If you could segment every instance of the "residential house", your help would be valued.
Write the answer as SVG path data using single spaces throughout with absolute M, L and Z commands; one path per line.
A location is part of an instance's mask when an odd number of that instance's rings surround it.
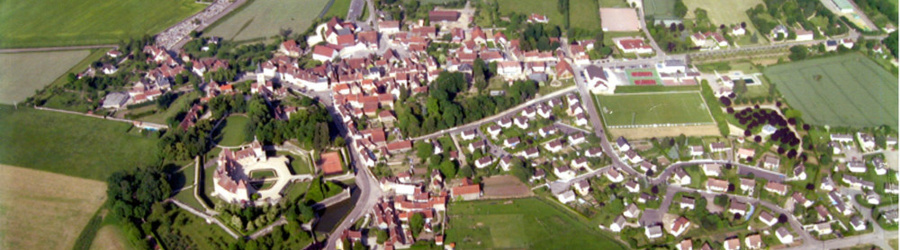
M 633 203 L 632 203 L 628 205 L 624 211 L 623 214 L 625 217 L 633 219 L 633 218 L 637 218 L 640 216 L 641 210 Z
M 833 141 L 843 143 L 849 143 L 853 141 L 853 136 L 852 136 L 848 134 L 830 134 L 830 138 L 832 142 Z
M 528 129 L 529 125 L 528 122 L 528 118 L 521 116 L 517 117 L 514 120 L 515 125 L 521 129 Z
M 640 191 L 640 184 L 637 182 L 633 180 L 631 180 L 627 182 L 626 181 L 625 186 L 626 190 L 631 193 L 636 193 Z
M 570 180 L 575 178 L 576 174 L 576 172 L 571 169 L 567 166 L 560 166 L 555 168 L 554 169 L 554 174 L 559 178 L 563 180 Z
M 580 158 L 576 158 L 571 161 L 570 165 L 576 169 L 583 170 L 589 170 L 588 167 L 588 163 L 587 159 L 583 157 L 578 157 Z
M 507 138 L 503 143 L 504 147 L 511 148 L 515 147 L 520 143 L 520 139 L 517 137 L 510 137 L 512 138 Z
M 643 161 L 643 158 L 634 151 L 633 150 L 629 150 L 625 152 L 625 154 L 626 158 L 633 164 L 639 163 L 639 162 Z
M 740 178 L 740 189 L 744 192 L 748 192 L 752 194 L 754 190 L 756 182 L 754 179 Z
M 684 186 L 690 184 L 692 180 L 691 181 L 691 177 L 687 172 L 680 168 L 679 168 L 677 169 L 676 169 L 674 174 L 672 177 L 673 182 L 676 184 Z
M 690 146 L 690 155 L 694 157 L 698 157 L 703 155 L 704 151 L 704 148 L 701 146 Z
M 676 237 L 680 236 L 680 235 L 686 231 L 688 227 L 690 227 L 691 223 L 687 218 L 683 217 L 679 217 L 679 218 L 675 220 L 670 229 L 669 232 Z
M 710 146 L 710 151 L 715 153 L 716 152 L 723 152 L 728 150 L 730 148 L 726 147 L 726 146 L 724 142 L 713 142 L 715 143 L 710 143 L 709 148 Z
M 624 151 L 628 151 L 632 148 L 630 148 L 630 144 L 628 142 L 625 138 L 620 136 L 616 141 L 616 145 L 618 150 L 624 152 Z
M 850 223 L 854 231 L 862 231 L 866 230 L 866 222 L 859 216 L 854 216 L 850 218 Z
M 520 153 L 521 156 L 526 159 L 532 159 L 536 158 L 540 156 L 539 151 L 537 148 L 532 147 L 522 151 Z
M 865 173 L 866 171 L 866 164 L 860 160 L 854 160 L 849 162 L 848 161 L 847 166 L 848 170 L 852 173 Z
M 575 201 L 576 197 L 575 192 L 571 190 L 567 190 L 567 191 L 557 194 L 556 193 L 556 197 L 561 203 L 565 204 L 570 202 Z
M 828 235 L 832 233 L 833 231 L 830 222 L 820 222 L 822 223 L 815 224 L 813 227 L 813 231 L 817 232 L 819 236 L 824 235 Z
M 619 232 L 624 228 L 626 221 L 624 216 L 620 215 L 618 215 L 610 225 L 609 228 L 612 232 Z
M 857 132 L 856 136 L 860 144 L 860 145 L 864 151 L 868 151 L 874 149 L 876 145 L 875 146 L 875 141 L 874 137 L 870 134 L 861 132 Z
M 662 227 L 659 225 L 655 225 L 653 226 L 645 227 L 645 236 L 649 239 L 654 239 L 659 238 L 663 236 Z
M 763 167 L 770 169 L 778 169 L 778 168 L 780 164 L 780 157 L 771 155 L 766 155 L 763 160 Z
M 776 231 L 776 236 L 781 243 L 787 245 L 792 244 L 793 242 L 793 235 L 784 227 L 779 227 Z
M 738 158 L 743 160 L 748 161 L 755 155 L 755 149 L 740 148 L 737 154 Z
M 613 168 L 608 168 L 606 172 L 605 171 L 605 175 L 611 182 L 615 183 L 619 183 L 623 181 L 624 180 L 624 176 L 617 170 Z
M 704 174 L 705 175 L 711 177 L 716 177 L 720 175 L 721 175 L 721 165 L 719 164 L 703 164 L 702 167 Z
M 693 210 L 695 207 L 695 199 L 691 197 L 684 196 L 683 195 L 679 204 L 679 208 L 682 209 L 688 209 Z
M 772 226 L 778 222 L 777 218 L 768 212 L 766 211 L 764 211 L 759 214 L 759 219 L 768 226 Z
M 810 41 L 814 40 L 814 33 L 815 32 L 802 29 L 797 29 L 795 30 L 796 36 L 796 41 Z
M 796 178 L 798 180 L 806 180 L 807 176 L 805 172 L 805 166 L 803 163 L 799 163 L 793 170 L 794 178 Z
M 562 150 L 562 142 L 559 141 L 561 140 L 553 140 L 545 144 L 544 145 L 546 150 L 547 150 L 553 153 L 556 153 Z
M 680 243 L 676 245 L 676 249 L 679 250 L 693 250 L 693 245 L 691 239 L 685 239 L 680 242 Z
M 592 148 L 588 149 L 585 153 L 585 156 L 591 158 L 595 158 L 602 157 L 603 153 L 602 150 L 603 149 L 598 147 L 596 148 Z
M 802 194 L 798 192 L 794 192 L 792 196 L 793 201 L 794 199 L 795 204 L 798 204 L 806 208 L 811 207 L 809 206 L 813 205 L 813 201 L 809 200 Z
M 489 155 L 478 159 L 475 163 L 476 168 L 481 169 L 486 167 L 493 163 L 493 160 L 491 156 Z
M 582 179 L 574 184 L 574 188 L 580 195 L 585 196 L 589 194 L 591 188 L 589 183 L 587 179 Z
M 461 138 L 466 141 L 475 139 L 476 133 L 476 131 L 474 130 L 466 130 L 462 132 Z
M 752 234 L 754 235 L 749 235 L 745 237 L 745 243 L 748 249 L 757 249 L 762 248 L 762 240 L 760 234 Z
M 458 200 L 471 200 L 478 199 L 481 195 L 481 189 L 479 184 L 466 184 L 461 186 L 453 187 L 451 190 L 451 196 Z
M 496 138 L 501 132 L 501 127 L 497 125 L 493 125 L 487 128 L 487 130 L 488 134 L 492 136 L 490 137 Z
M 609 82 L 607 74 L 602 67 L 591 64 L 586 67 L 582 74 L 583 74 L 586 80 L 586 84 L 593 94 L 610 94 L 614 93 L 616 86 L 615 84 Z
M 568 140 L 571 145 L 577 145 L 585 142 L 586 140 L 586 138 L 584 134 L 579 132 L 580 133 L 576 133 L 569 135 Z
M 820 221 L 825 220 L 831 220 L 834 218 L 833 217 L 823 205 L 819 205 L 815 207 L 815 209 L 817 213 L 817 217 Z
M 741 246 L 741 242 L 740 242 L 739 238 L 735 237 L 727 240 L 724 243 L 724 248 L 727 250 L 739 250 Z
M 745 216 L 746 214 L 748 205 L 744 203 L 740 202 L 736 200 L 732 200 L 727 210 L 729 214 L 738 214 L 741 216 Z
M 503 171 L 509 171 L 512 163 L 512 157 L 508 155 L 505 156 L 500 159 L 500 166 Z
M 788 186 L 784 184 L 770 181 L 765 185 L 764 189 L 769 192 L 782 196 L 786 195 L 787 189 L 788 191 Z
M 543 169 L 537 168 L 534 172 L 530 179 L 531 182 L 536 181 L 544 179 L 546 175 L 545 171 Z
M 728 191 L 728 189 L 729 183 L 726 181 L 713 178 L 709 178 L 707 181 L 706 188 L 707 190 L 715 192 L 724 192 Z

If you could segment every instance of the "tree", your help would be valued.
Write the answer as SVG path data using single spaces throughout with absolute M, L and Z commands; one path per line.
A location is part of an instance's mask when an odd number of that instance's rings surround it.
M 806 58 L 808 54 L 808 50 L 805 46 L 799 45 L 795 46 L 790 47 L 790 55 L 788 56 L 790 60 L 795 61 L 802 60 Z
M 457 171 L 457 167 L 455 163 L 453 161 L 445 160 L 440 164 L 439 169 L 439 170 L 446 180 L 447 179 L 452 178 L 456 176 Z
M 424 142 L 425 141 L 420 141 L 420 142 L 416 144 L 416 155 L 420 160 L 421 161 L 426 159 L 430 156 L 433 155 L 434 149 L 432 144 Z
M 422 230 L 424 226 L 424 216 L 420 213 L 414 213 L 409 220 L 410 228 L 411 233 L 412 231 L 413 237 L 413 238 L 417 238 L 418 235 Z

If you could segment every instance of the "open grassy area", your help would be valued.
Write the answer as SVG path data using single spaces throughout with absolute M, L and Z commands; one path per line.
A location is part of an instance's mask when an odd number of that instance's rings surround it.
M 216 130 L 215 132 L 214 139 L 219 145 L 226 146 L 237 146 L 247 142 L 246 128 L 248 127 L 250 121 L 248 117 L 241 115 L 232 115 L 222 122 Z
M 152 164 L 157 160 L 158 140 L 151 135 L 146 136 L 130 131 L 131 124 L 56 112 L 38 110 L 22 107 L 16 110 L 11 106 L 0 105 L 0 145 L 0 163 L 47 171 L 96 180 L 104 180 L 113 172 Z
M 19 167 L 0 165 L 0 213 L 4 219 L 0 220 L 0 249 L 71 249 L 81 231 L 105 200 L 106 185 L 104 182 L 79 178 Z
M 460 249 L 613 249 L 624 249 L 624 247 L 610 237 L 602 233 L 593 225 L 588 224 L 585 218 L 578 217 L 574 213 L 540 198 L 528 198 L 526 199 L 462 202 L 451 203 L 448 212 L 449 220 L 451 224 L 446 228 L 447 242 L 455 242 Z
M 675 0 L 655 0 L 651 1 L 644 1 L 643 4 L 646 18 L 652 17 L 656 19 L 669 18 L 675 18 L 674 11 L 675 4 Z
M 632 94 L 605 96 L 597 96 L 600 104 L 599 110 L 602 114 L 606 125 L 611 126 L 666 124 L 711 123 L 713 122 L 706 105 L 698 92 L 682 92 L 676 93 Z
M 89 55 L 89 51 L 85 50 L 74 50 L 72 51 L 65 51 L 25 53 L 0 54 L 0 103 L 7 104 L 24 101 L 27 97 L 34 95 L 35 91 L 48 85 L 65 73 L 74 65 Z
M 154 114 L 140 118 L 139 120 L 144 121 L 162 124 L 166 124 L 166 120 L 170 117 L 174 117 L 180 112 L 190 109 L 191 102 L 196 99 L 200 97 L 200 93 L 195 91 L 180 95 L 174 102 L 170 104 L 169 108 L 163 111 L 158 111 Z
M 117 227 L 113 225 L 107 225 L 100 228 L 90 248 L 90 249 L 95 250 L 111 250 L 126 249 L 127 240 L 126 241 L 122 231 Z
M 207 31 L 207 35 L 222 37 L 229 40 L 242 41 L 271 37 L 279 34 L 279 29 L 289 29 L 296 33 L 305 31 L 312 22 L 321 12 L 328 0 L 254 0 L 238 12 L 217 23 Z
M 788 63 L 766 68 L 764 72 L 792 107 L 803 112 L 803 117 L 806 122 L 817 125 L 864 127 L 875 126 L 887 124 L 895 127 L 898 121 L 898 91 L 897 78 L 863 55 L 854 53 L 831 57 Z
M 748 26 L 752 26 L 751 22 L 746 12 L 749 9 L 754 7 L 759 4 L 763 4 L 763 0 L 684 0 L 685 5 L 688 7 L 688 14 L 684 17 L 689 19 L 694 18 L 693 10 L 700 8 L 707 10 L 708 16 L 711 22 L 716 25 L 726 24 L 724 25 L 739 24 L 742 22 L 746 22 Z
M 506 15 L 512 12 L 528 15 L 532 13 L 537 13 L 549 17 L 549 24 L 557 25 L 563 28 L 563 17 L 559 12 L 557 6 L 557 1 L 531 0 L 498 0 L 501 15 Z M 599 8 L 597 1 L 591 0 L 570 0 L 570 23 L 572 28 L 579 28 L 587 30 L 598 30 L 600 25 Z
M 600 7 L 609 8 L 627 8 L 632 7 L 624 0 L 599 0 Z
M 313 171 L 310 163 L 310 159 L 305 155 L 302 156 L 288 153 L 289 159 L 290 157 L 290 162 L 291 172 L 296 175 L 297 174 L 312 174 Z
M 337 17 L 341 18 L 345 18 L 349 11 L 351 0 L 334 0 L 334 2 L 323 16 L 324 18 Z
M 35 47 L 66 46 L 92 44 L 112 44 L 120 40 L 158 33 L 206 7 L 206 4 L 198 4 L 190 0 L 162 0 L 154 1 L 132 0 L 111 1 L 93 0 L 76 1 L 62 0 L 45 0 L 37 4 L 33 1 L 21 0 L 9 0 L 3 2 L 3 10 L 0 14 L 0 47 L 6 48 L 17 47 Z

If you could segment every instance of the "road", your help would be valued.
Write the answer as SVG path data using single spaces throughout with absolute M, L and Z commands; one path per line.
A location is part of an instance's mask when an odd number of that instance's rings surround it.
M 366 7 L 366 0 L 352 0 L 349 8 L 346 20 L 351 21 L 353 21 L 358 20 L 361 16 L 363 12 L 363 8 Z
M 676 169 L 680 169 L 687 166 L 706 164 L 730 164 L 739 167 L 739 171 L 743 176 L 751 173 L 756 177 L 765 179 L 769 181 L 782 182 L 787 178 L 783 174 L 776 172 L 760 168 L 754 166 L 746 165 L 730 161 L 705 159 L 703 160 L 695 160 L 687 162 L 679 162 L 672 164 L 664 169 L 658 176 L 650 179 L 650 184 L 655 185 L 665 183 L 669 176 L 673 174 Z
M 447 134 L 453 134 L 465 131 L 479 128 L 483 124 L 497 120 L 506 116 L 515 114 L 527 107 L 558 97 L 573 91 L 577 88 L 574 86 L 571 87 L 565 88 L 531 100 L 499 113 L 467 124 L 443 130 L 422 136 L 411 138 L 411 140 L 416 141 L 428 139 L 432 139 L 443 136 Z
M 107 48 L 117 48 L 119 45 L 111 44 L 104 44 L 102 45 L 96 45 L 74 46 L 68 46 L 50 47 L 28 48 L 0 49 L 0 53 L 14 53 L 37 52 L 57 51 L 80 50 L 90 49 Z

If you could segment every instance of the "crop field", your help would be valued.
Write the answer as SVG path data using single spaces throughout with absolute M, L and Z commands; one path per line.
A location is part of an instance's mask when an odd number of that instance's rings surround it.
M 74 65 L 89 55 L 89 51 L 85 50 L 74 50 L 72 51 L 40 52 L 36 53 L 22 53 L 0 54 L 0 103 L 7 104 L 11 104 L 25 100 L 26 98 L 35 94 L 35 90 L 41 89 L 48 85 L 65 73 Z
M 644 5 L 645 17 L 653 17 L 658 19 L 663 18 L 675 18 L 674 11 L 675 4 L 675 0 L 653 0 L 649 1 L 644 1 L 643 3 Z
M 460 249 L 625 249 L 612 238 L 602 233 L 593 225 L 588 224 L 586 219 L 577 217 L 573 212 L 563 210 L 560 206 L 538 198 L 528 198 L 526 199 L 481 201 L 451 203 L 448 212 L 450 224 L 447 228 L 447 242 L 455 242 Z
M 19 167 L 0 165 L 0 197 L 0 212 L 4 219 L 0 220 L 0 249 L 72 249 L 77 237 L 93 215 L 104 202 L 106 186 L 104 182 L 79 178 Z
M 623 94 L 608 96 L 598 96 L 599 108 L 606 124 L 612 128 L 619 127 L 624 128 L 635 126 L 661 124 L 684 125 L 705 125 L 713 122 L 708 109 L 698 92 L 680 92 L 678 93 Z
M 0 11 L 0 47 L 6 48 L 19 47 L 40 47 L 97 44 L 113 44 L 119 40 L 155 34 L 198 12 L 208 5 L 198 4 L 191 0 L 159 0 L 155 1 L 133 0 L 110 1 L 96 0 L 73 1 L 67 0 L 44 0 L 37 4 L 33 1 L 21 0 L 3 0 L 3 11 Z
M 249 125 L 250 119 L 242 115 L 231 115 L 216 129 L 214 139 L 219 145 L 226 146 L 238 146 L 248 141 L 247 138 L 246 129 Z
M 264 38 L 279 35 L 280 29 L 289 29 L 295 34 L 305 31 L 312 22 L 321 12 L 328 0 L 254 0 L 236 13 L 215 24 L 212 28 L 207 31 L 207 35 L 222 37 L 229 40 L 242 41 Z
M 801 111 L 806 122 L 816 125 L 863 127 L 885 125 L 895 127 L 898 121 L 898 89 L 897 78 L 866 57 L 860 54 L 844 55 L 784 64 L 765 68 L 764 73 L 771 81 L 792 107 Z
M 89 179 L 105 181 L 110 174 L 116 171 L 150 165 L 157 160 L 158 140 L 153 135 L 144 136 L 131 130 L 132 124 L 110 121 L 70 114 L 20 107 L 16 111 L 12 106 L 0 105 L 0 164 L 5 164 L 41 170 Z
M 557 25 L 563 28 L 563 16 L 558 12 L 557 1 L 533 0 L 498 0 L 500 7 L 500 14 L 506 15 L 512 12 L 528 15 L 532 13 L 537 13 L 549 17 L 549 24 Z M 599 6 L 596 1 L 584 0 L 572 0 L 570 3 L 570 23 L 573 28 L 579 28 L 587 30 L 596 30 L 600 28 Z

